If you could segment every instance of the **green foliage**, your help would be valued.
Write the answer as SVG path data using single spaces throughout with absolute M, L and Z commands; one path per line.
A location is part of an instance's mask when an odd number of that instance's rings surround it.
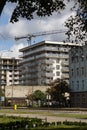
M 47 0 L 49 1 L 45 0 L 6 0 L 9 2 L 15 2 L 17 3 L 16 8 L 15 8 L 11 18 L 11 22 L 13 22 L 13 23 L 18 21 L 20 17 L 21 17 L 25 18 L 29 20 L 33 19 L 33 18 L 35 14 L 40 17 L 48 15 L 47 16 L 53 15 L 51 14 L 55 11 L 61 11 L 59 10 L 64 9 L 65 5 L 63 1 L 64 0 Z
M 65 25 L 68 29 L 67 34 L 66 32 L 67 37 L 67 41 L 79 43 L 85 43 L 87 35 L 87 0 L 74 0 L 75 6 L 74 4 L 73 10 L 75 10 L 76 14 L 77 15 L 72 16 L 71 15 L 65 23 Z
M 10 22 L 11 21 L 13 23 L 18 21 L 20 17 L 25 18 L 29 20 L 33 19 L 36 15 L 40 17 L 44 16 L 48 16 L 52 15 L 53 12 L 61 12 L 61 10 L 64 10 L 66 6 L 66 4 L 64 0 L 0 0 L 0 16 L 1 14 L 1 13 L 6 3 L 7 2 L 16 3 L 16 6 L 12 14 Z M 76 15 L 74 16 L 70 16 L 70 17 L 65 24 L 65 25 L 68 29 L 67 34 L 66 32 L 67 37 L 66 41 L 75 42 L 77 43 L 82 42 L 82 43 L 85 42 L 87 35 L 87 0 L 73 0 L 73 4 L 74 3 L 71 8 L 72 11 L 73 9 L 76 13 Z M 72 2 L 72 0 L 68 0 L 67 0 L 69 4 L 70 1 Z
M 65 93 L 69 93 L 69 86 L 67 82 L 62 79 L 57 79 L 51 83 L 51 85 L 50 89 L 47 90 L 47 92 L 51 95 L 51 99 L 54 101 L 58 101 L 60 105 L 61 103 L 65 104 L 66 100 Z
M 18 129 L 22 130 L 26 130 L 24 129 L 31 130 L 37 130 L 35 129 L 40 130 L 44 129 L 42 130 L 48 130 L 46 129 L 51 130 L 86 130 L 87 128 L 87 124 L 86 122 L 82 122 L 81 121 L 79 122 L 78 122 L 74 121 L 76 122 L 67 121 L 67 120 L 63 122 L 51 122 L 43 121 L 42 119 L 34 118 L 29 118 L 25 117 L 27 118 L 20 117 L 8 116 L 10 117 L 4 116 L 0 116 L 0 121 L 2 117 L 3 122 L 0 122 L 0 130 L 8 129 L 12 130 L 10 129 L 15 130 L 20 130 Z
M 40 90 L 36 90 L 33 95 L 34 96 L 34 100 L 38 101 L 39 100 L 45 100 L 46 99 L 46 95 L 42 92 Z

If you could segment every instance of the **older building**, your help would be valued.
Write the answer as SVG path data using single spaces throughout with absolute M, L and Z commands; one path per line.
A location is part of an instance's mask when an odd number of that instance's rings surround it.
M 87 107 L 87 45 L 83 45 L 85 46 L 81 46 L 77 48 L 72 48 L 70 51 L 70 63 L 69 61 L 70 65 L 70 89 L 71 93 L 70 91 L 71 95 L 71 106 L 74 107 Z
M 49 41 L 44 41 L 40 42 L 24 48 L 19 51 L 23 52 L 22 58 L 23 58 L 20 62 L 20 70 L 21 68 L 20 76 L 21 74 L 20 80 L 20 84 L 25 85 L 46 85 L 50 83 L 53 80 L 57 78 L 63 79 L 67 81 L 68 83 L 69 79 L 69 57 L 68 53 L 70 48 L 74 46 L 76 46 L 76 44 L 72 43 L 55 42 Z

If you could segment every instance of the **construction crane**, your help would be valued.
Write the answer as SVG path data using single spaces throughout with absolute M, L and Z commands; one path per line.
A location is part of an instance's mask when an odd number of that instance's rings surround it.
M 22 39 L 27 39 L 28 43 L 28 45 L 31 45 L 31 40 L 33 37 L 37 37 L 46 35 L 50 35 L 60 33 L 64 33 L 68 31 L 66 30 L 50 30 L 52 31 L 47 31 L 34 33 L 31 33 L 24 36 L 16 37 L 15 38 L 16 41 Z

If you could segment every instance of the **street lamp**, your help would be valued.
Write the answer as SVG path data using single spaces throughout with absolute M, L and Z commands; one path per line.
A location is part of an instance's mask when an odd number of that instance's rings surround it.
M 14 65 L 15 61 L 14 63 L 15 60 L 15 57 L 12 57 L 12 106 L 13 104 L 13 92 L 14 80 L 14 69 L 15 63 Z

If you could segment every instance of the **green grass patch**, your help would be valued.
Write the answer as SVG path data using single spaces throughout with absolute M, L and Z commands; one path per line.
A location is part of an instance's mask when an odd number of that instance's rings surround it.
M 63 113 L 65 112 L 61 113 L 63 112 L 59 113 L 59 110 L 57 114 L 57 112 L 55 113 L 54 111 L 50 111 L 46 110 L 48 111 L 44 110 L 46 111 L 32 110 L 28 110 L 20 109 L 22 110 L 18 109 L 16 110 L 12 109 L 8 109 L 10 110 L 2 109 L 4 110 L 1 109 L 0 111 L 1 115 L 10 114 L 37 114 L 47 116 L 57 116 L 55 117 L 59 116 L 57 117 L 63 117 L 76 118 L 83 119 L 87 119 L 87 114 L 75 113 Z

